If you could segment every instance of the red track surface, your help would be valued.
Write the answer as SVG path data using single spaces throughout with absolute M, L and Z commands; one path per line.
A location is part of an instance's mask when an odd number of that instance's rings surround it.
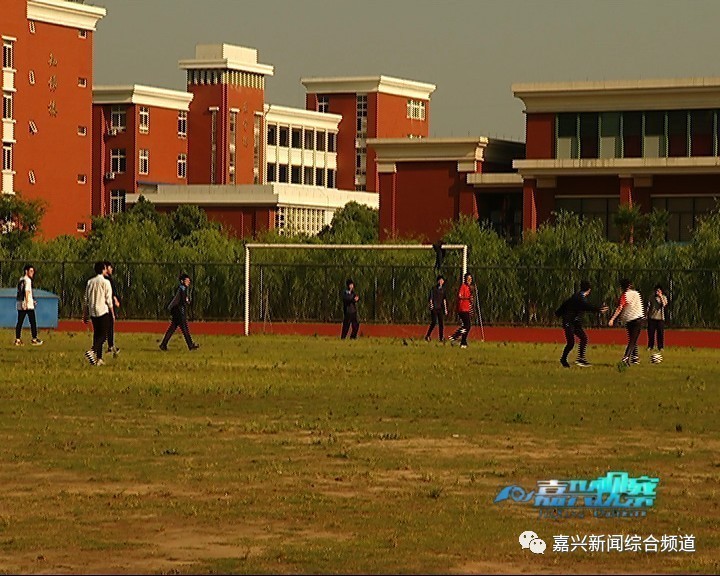
M 560 328 L 508 327 L 489 327 L 484 327 L 485 341 L 565 343 L 564 334 Z M 250 323 L 250 334 L 303 335 L 311 335 L 339 337 L 341 325 L 323 323 Z M 702 330 L 678 330 L 668 329 L 665 334 L 666 346 L 720 348 L 720 331 Z M 361 324 L 359 335 L 367 337 L 423 338 L 427 325 L 395 325 Z M 244 326 L 243 322 L 190 322 L 190 329 L 193 334 L 224 335 L 244 335 Z M 155 333 L 162 336 L 168 325 L 168 321 L 160 321 L 118 320 L 115 326 L 116 332 L 133 333 Z M 622 328 L 587 329 L 590 344 L 626 344 L 626 334 Z M 58 327 L 60 331 L 80 332 L 90 330 L 90 325 L 85 325 L 79 320 L 61 320 Z M 469 336 L 470 341 L 481 339 L 481 329 L 474 325 Z M 647 341 L 645 331 L 640 337 L 640 344 L 645 345 Z M 446 330 L 449 335 L 455 328 L 455 324 L 446 326 Z M 437 337 L 437 329 L 433 335 Z

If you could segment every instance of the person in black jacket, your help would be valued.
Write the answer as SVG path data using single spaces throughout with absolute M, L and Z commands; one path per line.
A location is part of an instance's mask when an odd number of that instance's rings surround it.
M 560 361 L 563 367 L 570 367 L 567 358 L 575 343 L 575 337 L 579 338 L 579 345 L 578 356 L 575 364 L 582 367 L 591 366 L 585 357 L 588 339 L 583 327 L 583 317 L 585 312 L 608 312 L 608 306 L 596 306 L 586 300 L 591 291 L 591 283 L 585 280 L 580 283 L 580 290 L 564 301 L 555 313 L 557 317 L 562 317 L 562 323 L 566 339 L 566 344 Z
M 187 322 L 186 309 L 190 302 L 188 291 L 191 281 L 190 276 L 184 273 L 179 276 L 179 286 L 172 300 L 168 306 L 172 318 L 170 324 L 160 345 L 161 351 L 167 351 L 167 346 L 170 339 L 178 327 L 180 327 L 189 350 L 195 350 L 199 348 L 198 344 L 193 342 Z
M 429 298 L 429 307 L 431 315 L 431 321 L 424 340 L 429 342 L 434 329 L 437 323 L 439 332 L 439 341 L 444 341 L 444 317 L 448 315 L 446 295 L 444 286 L 445 280 L 442 275 L 437 275 L 436 284 L 430 291 Z
M 346 288 L 343 292 L 342 296 L 343 310 L 344 315 L 341 335 L 341 339 L 345 339 L 349 329 L 352 325 L 352 331 L 350 335 L 350 339 L 356 339 L 359 328 L 359 324 L 357 314 L 357 303 L 359 299 L 354 290 L 354 283 L 352 279 L 346 280 Z

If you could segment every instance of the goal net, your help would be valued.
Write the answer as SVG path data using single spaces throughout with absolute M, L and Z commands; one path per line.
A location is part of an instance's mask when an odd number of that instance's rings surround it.
M 467 270 L 468 247 L 463 244 L 431 245 L 427 244 L 411 245 L 376 244 L 364 245 L 320 244 L 270 244 L 250 243 L 245 245 L 245 270 L 244 333 L 250 335 L 250 321 L 335 322 L 341 318 L 340 296 L 348 278 L 353 278 L 356 292 L 361 296 L 360 311 L 362 321 L 384 323 L 426 323 L 429 290 L 434 285 L 437 274 L 445 275 L 449 307 L 453 304 L 455 292 Z

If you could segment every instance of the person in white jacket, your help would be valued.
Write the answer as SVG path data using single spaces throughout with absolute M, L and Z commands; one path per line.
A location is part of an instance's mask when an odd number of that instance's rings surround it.
M 43 341 L 38 339 L 37 325 L 35 312 L 35 308 L 37 303 L 33 296 L 32 283 L 35 273 L 35 267 L 29 264 L 24 267 L 23 275 L 19 280 L 16 299 L 16 305 L 18 316 L 15 332 L 15 346 L 22 346 L 21 333 L 25 318 L 28 318 L 30 325 L 32 338 L 31 344 L 37 346 L 42 345 Z
M 629 279 L 623 278 L 619 283 L 623 292 L 620 299 L 618 306 L 607 324 L 612 327 L 616 319 L 621 315 L 626 327 L 628 342 L 622 360 L 625 365 L 636 364 L 640 364 L 637 343 L 641 331 L 644 318 L 643 302 L 640 293 L 633 286 Z
M 94 268 L 96 275 L 87 282 L 83 305 L 83 322 L 87 324 L 89 318 L 92 322 L 93 328 L 93 347 L 84 354 L 90 365 L 103 365 L 103 346 L 107 338 L 111 320 L 114 316 L 111 284 L 104 274 L 106 267 L 105 262 L 96 262 Z

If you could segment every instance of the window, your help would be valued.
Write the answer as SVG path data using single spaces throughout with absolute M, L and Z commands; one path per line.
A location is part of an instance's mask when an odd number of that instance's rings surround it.
M 316 168 L 315 171 L 315 184 L 318 186 L 325 186 L 324 172 L 323 168 Z
M 274 163 L 268 163 L 267 166 L 267 181 L 270 182 L 275 182 L 276 180 L 276 167 Z
M 82 88 L 86 88 L 87 86 L 87 79 L 83 77 L 79 77 L 78 80 L 78 86 Z
M 714 129 L 715 113 L 711 110 L 694 110 L 690 112 L 690 142 L 691 146 L 690 151 L 690 156 L 714 156 L 714 139 L 713 135 Z
M 12 150 L 12 144 L 3 144 L 3 153 L 2 170 L 11 171 L 13 167 Z
M 277 144 L 277 125 L 268 125 L 267 130 L 267 141 L 268 145 L 273 145 L 273 146 Z
M 325 151 L 326 139 L 326 135 L 325 131 L 317 131 L 316 136 L 316 149 L 319 151 Z
M 598 122 L 598 113 L 580 113 L 580 157 L 589 159 L 598 158 L 599 137 Z
M 123 106 L 113 106 L 111 109 L 111 128 L 118 131 L 122 131 L 126 129 L 126 108 Z
M 29 183 L 33 185 L 36 183 L 36 178 L 34 170 L 30 170 L 28 173 L 28 175 Z
M 3 92 L 3 104 L 2 119 L 13 119 L 13 96 L 11 92 Z
M 139 174 L 145 175 L 149 174 L 149 149 L 139 149 Z
M 600 114 L 600 158 L 621 158 L 621 150 L 620 125 L 621 117 L 620 113 L 614 112 Z
M 335 186 L 335 170 L 331 169 L 327 169 L 327 187 L 330 188 L 334 188 Z
M 368 108 L 367 99 L 367 95 L 363 94 L 358 94 L 356 98 L 356 129 L 358 138 L 367 138 L 367 112 Z
M 76 230 L 78 232 L 84 233 L 86 230 L 86 224 L 82 222 L 78 222 L 80 223 L 77 223 Z
M 291 165 L 291 183 L 296 184 L 300 184 L 301 182 L 301 168 L 302 167 L 293 165 L 292 167 Z
M 642 135 L 643 115 L 641 112 L 626 112 L 622 114 L 623 148 L 623 157 L 628 158 L 638 158 L 642 157 L 642 145 L 643 139 Z
M 124 173 L 126 170 L 126 149 L 111 149 L 111 171 L 115 173 Z
M 556 198 L 555 207 L 557 211 L 563 210 L 578 214 L 583 221 L 587 221 L 591 219 L 597 219 L 601 222 L 603 231 L 608 239 L 612 241 L 617 241 L 619 237 L 617 230 L 613 222 L 613 215 L 618 212 L 619 200 L 616 196 L 612 198 L 596 197 L 566 198 Z
M 314 183 L 313 177 L 314 171 L 312 167 L 310 166 L 306 166 L 303 170 L 303 184 L 306 185 L 313 185 Z
M 310 129 L 305 129 L 304 134 L 304 148 L 307 150 L 314 150 L 314 131 Z
M 84 174 L 78 174 L 77 176 L 77 180 L 78 184 L 86 184 L 87 180 L 87 176 Z
M 644 128 L 643 151 L 643 157 L 648 158 L 666 157 L 665 118 L 665 113 L 652 111 L 644 113 Z
M 253 184 L 260 184 L 260 157 L 261 159 L 260 148 L 261 122 L 261 115 L 256 114 L 254 118 L 253 135 Z
M 37 126 L 34 121 L 30 120 L 29 123 L 29 132 L 32 134 L 36 134 L 38 131 Z
M 31 20 L 28 21 L 30 35 L 31 34 L 35 34 L 36 32 L 35 21 Z
M 78 37 L 82 39 L 86 39 L 87 37 L 87 30 L 81 29 L 79 29 L 78 32 Z
M 178 111 L 178 121 L 177 128 L 178 136 L 182 138 L 187 138 L 187 111 Z
M 177 158 L 177 172 L 178 178 L 186 178 L 187 174 L 187 154 L 179 154 Z
M 235 134 L 236 132 L 237 118 L 237 112 L 232 111 L 230 112 L 229 121 L 229 133 L 231 134 Z
M 3 39 L 3 52 L 2 67 L 8 69 L 13 69 L 14 67 L 13 46 L 13 42 L 9 40 Z
M 124 190 L 112 190 L 110 194 L 110 213 L 113 214 L 121 213 L 125 211 L 126 193 Z
M 336 134 L 330 131 L 327 135 L 328 152 L 335 152 L 336 150 Z
M 319 95 L 317 98 L 317 112 L 328 113 L 329 111 L 329 97 L 326 95 Z
M 312 235 L 319 233 L 325 225 L 325 210 L 318 208 L 299 207 L 287 206 L 281 206 L 277 208 L 275 215 L 275 228 L 279 235 L 302 233 Z
M 578 115 L 574 113 L 563 113 L 557 115 L 556 124 L 556 158 L 561 159 L 579 158 L 578 128 Z
M 292 128 L 291 137 L 291 147 L 297 149 L 301 149 L 302 135 L 302 130 L 299 128 Z
M 34 85 L 36 82 L 35 78 L 35 74 L 34 70 L 30 70 L 28 73 L 28 80 L 30 85 Z
M 698 223 L 703 217 L 716 208 L 715 198 L 711 197 L 652 197 L 651 201 L 653 209 L 664 210 L 669 213 L 668 227 L 666 233 L 666 240 L 677 242 L 686 242 L 691 240 L 693 232 L 696 228 Z
M 420 120 L 424 121 L 426 116 L 426 105 L 425 101 L 409 99 L 407 102 L 407 118 L 409 119 Z
M 281 147 L 289 147 L 289 128 L 285 126 L 279 126 L 279 138 L 278 145 Z
M 279 164 L 278 167 L 278 182 L 285 183 L 288 181 L 288 166 L 285 164 Z
M 356 152 L 356 176 L 361 176 L 366 175 L 366 164 L 367 150 L 364 146 L 363 148 L 358 148 Z
M 140 107 L 139 114 L 139 133 L 149 133 L 150 115 L 150 109 L 147 107 Z
M 80 136 L 86 136 L 87 134 L 87 127 L 85 126 L 79 125 L 77 128 L 77 134 Z

